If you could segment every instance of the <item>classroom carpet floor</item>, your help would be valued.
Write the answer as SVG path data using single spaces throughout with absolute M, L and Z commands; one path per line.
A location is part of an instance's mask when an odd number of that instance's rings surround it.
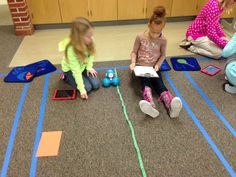
M 0 38 L 4 43 L 4 47 L 0 48 L 1 63 L 0 68 L 0 88 L 1 92 L 0 103 L 1 110 L 0 121 L 0 164 L 2 176 L 17 177 L 37 176 L 42 177 L 48 176 L 53 177 L 75 176 L 80 177 L 88 176 L 95 177 L 99 176 L 104 177 L 137 177 L 141 176 L 160 177 L 210 177 L 235 176 L 236 166 L 236 135 L 235 131 L 236 127 L 235 96 L 224 92 L 221 87 L 225 81 L 223 71 L 213 77 L 204 74 L 200 72 L 178 72 L 173 70 L 162 73 L 165 84 L 173 94 L 179 96 L 183 102 L 183 109 L 178 119 L 170 119 L 163 104 L 156 102 L 160 115 L 156 120 L 146 116 L 139 110 L 138 103 L 141 98 L 139 81 L 131 74 L 127 68 L 130 60 L 102 62 L 96 62 L 95 66 L 99 71 L 99 78 L 103 78 L 107 68 L 117 68 L 117 72 L 121 82 L 120 87 L 101 88 L 89 95 L 89 100 L 85 101 L 79 99 L 72 101 L 52 101 L 52 96 L 55 88 L 69 88 L 66 84 L 59 80 L 59 72 L 36 78 L 29 84 L 9 83 L 7 84 L 3 82 L 4 75 L 11 70 L 8 66 L 23 38 L 12 35 L 12 26 L 0 27 Z M 62 131 L 62 137 L 58 156 L 53 157 L 35 158 L 35 149 L 37 149 L 37 141 L 43 131 Z M 223 67 L 225 62 L 200 58 L 199 62 L 202 68 L 210 63 Z

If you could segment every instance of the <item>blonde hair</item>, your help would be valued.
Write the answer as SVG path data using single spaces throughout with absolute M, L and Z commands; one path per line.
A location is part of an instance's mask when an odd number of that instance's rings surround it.
M 93 28 L 92 24 L 85 18 L 81 17 L 77 17 L 72 23 L 71 33 L 70 36 L 70 41 L 66 47 L 65 52 L 65 56 L 67 59 L 67 52 L 69 47 L 72 46 L 76 54 L 80 60 L 84 63 L 86 63 L 86 54 L 88 55 L 92 55 L 95 53 L 95 49 L 94 44 L 92 41 L 91 44 L 87 45 L 84 44 L 83 37 L 89 29 Z
M 166 18 L 165 19 L 166 14 L 166 10 L 165 7 L 161 6 L 158 6 L 154 8 L 153 13 L 149 20 L 149 24 L 151 24 L 153 22 L 158 25 L 163 24 L 165 24 Z
M 231 0 L 218 0 L 220 3 L 221 8 L 227 10 L 228 13 L 232 11 L 232 4 L 230 7 L 229 2 Z

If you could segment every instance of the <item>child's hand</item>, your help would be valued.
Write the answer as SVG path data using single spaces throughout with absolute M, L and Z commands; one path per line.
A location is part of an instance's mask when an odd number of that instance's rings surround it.
M 133 71 L 135 67 L 135 63 L 131 63 L 130 66 L 129 66 L 131 71 Z
M 98 74 L 96 70 L 92 68 L 93 69 L 88 70 L 87 72 L 87 76 L 92 75 L 92 77 L 97 77 L 97 73 Z
M 159 65 L 157 63 L 154 67 L 155 71 L 159 71 Z
M 85 94 L 81 94 L 80 97 L 83 99 L 87 100 L 88 98 L 88 97 L 87 93 L 83 93 Z
M 221 37 L 221 39 L 227 42 L 229 42 L 229 39 L 226 37 Z

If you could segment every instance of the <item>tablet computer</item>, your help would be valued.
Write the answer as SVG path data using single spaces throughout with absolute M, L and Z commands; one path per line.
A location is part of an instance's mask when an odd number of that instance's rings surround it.
M 220 72 L 220 71 L 223 69 L 213 64 L 210 64 L 208 65 L 202 69 L 200 71 L 208 75 L 213 76 Z
M 76 99 L 76 91 L 75 89 L 71 90 L 57 90 L 57 88 L 54 92 L 53 98 L 51 99 L 56 100 L 71 100 Z

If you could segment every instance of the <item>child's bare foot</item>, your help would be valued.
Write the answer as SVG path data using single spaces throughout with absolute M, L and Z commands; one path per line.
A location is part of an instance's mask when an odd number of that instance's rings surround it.
M 182 48 L 186 49 L 187 50 L 192 44 L 192 43 L 185 39 L 184 40 L 180 42 L 179 46 Z

